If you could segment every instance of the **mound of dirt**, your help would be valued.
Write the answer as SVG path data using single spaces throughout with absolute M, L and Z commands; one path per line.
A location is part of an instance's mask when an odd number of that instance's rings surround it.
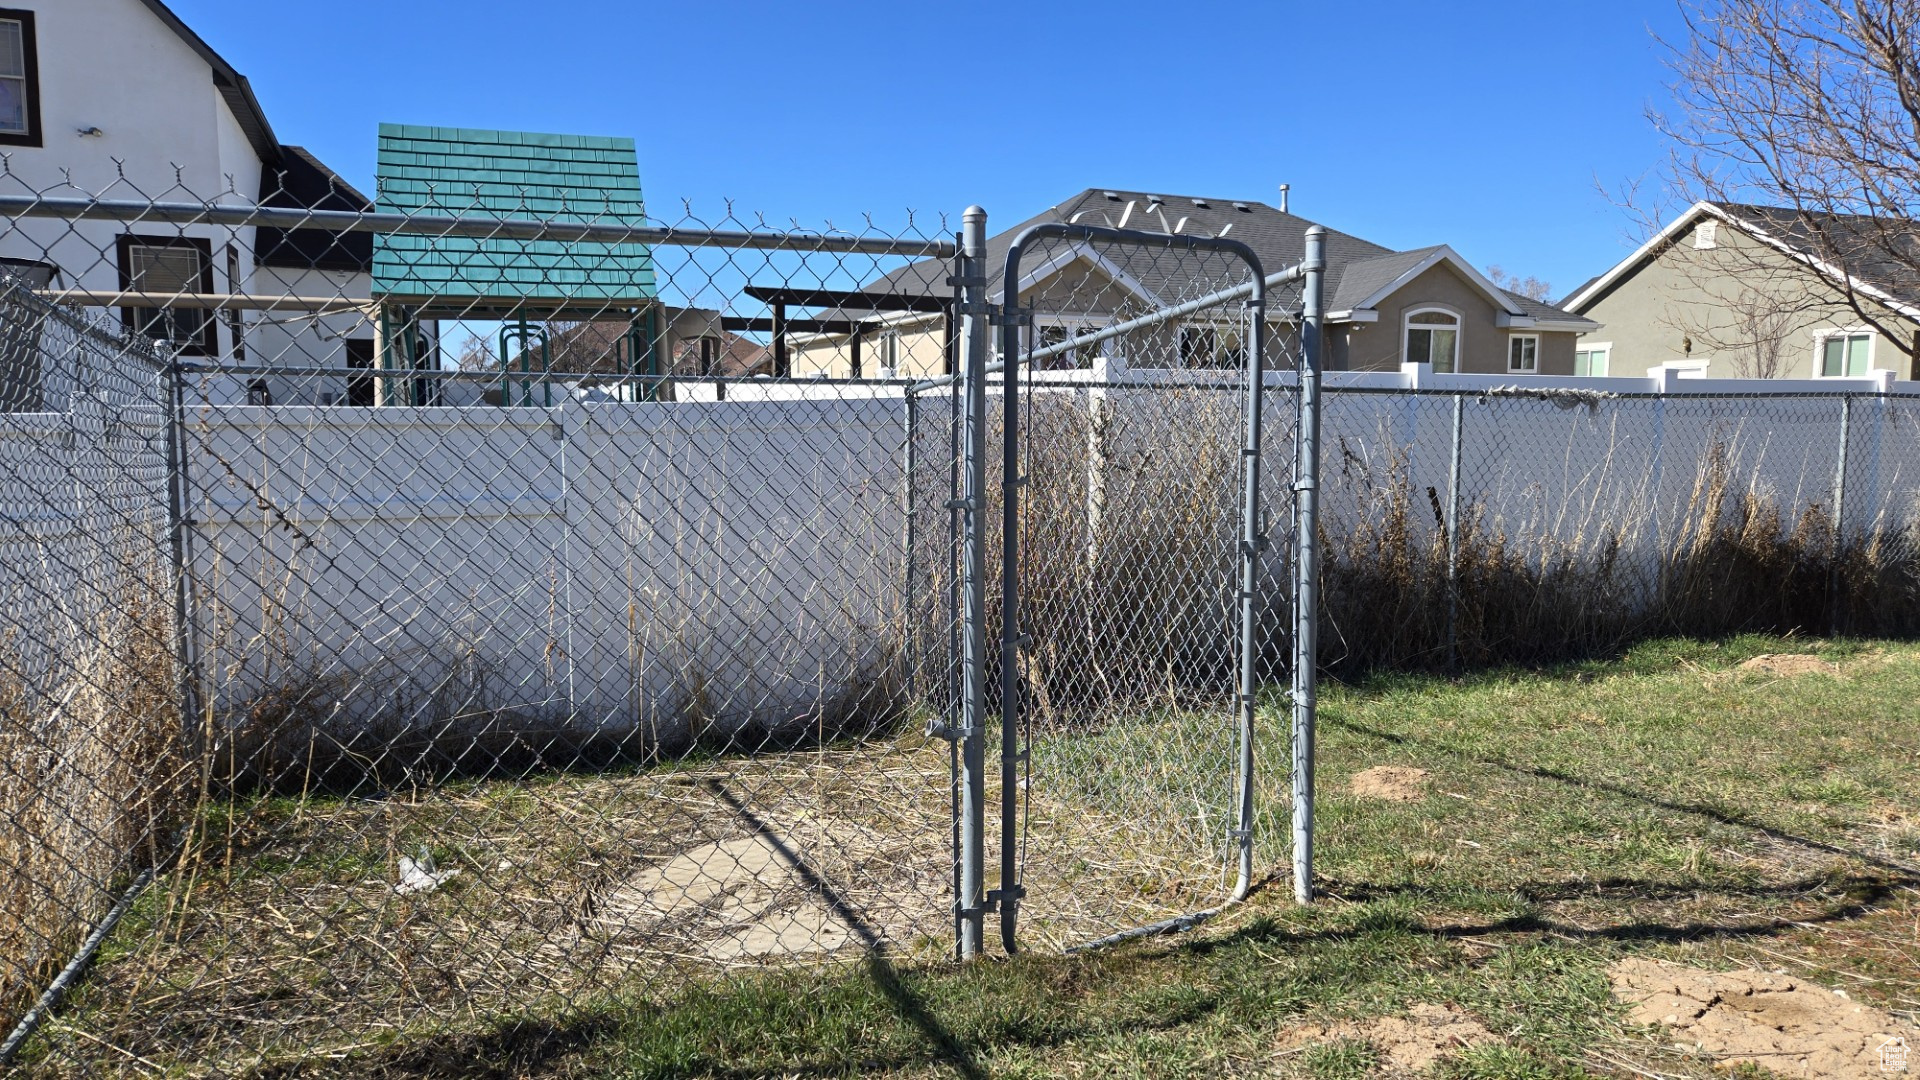
M 1350 791 L 1355 797 L 1397 802 L 1414 802 L 1425 798 L 1429 771 L 1420 768 L 1397 766 L 1377 766 L 1354 774 L 1350 782 Z
M 1468 1048 L 1502 1041 L 1472 1016 L 1450 1005 L 1419 1004 L 1411 1007 L 1407 1016 L 1391 1016 L 1362 1021 L 1343 1021 L 1328 1025 L 1304 1025 L 1283 1033 L 1279 1047 L 1283 1050 L 1299 1049 L 1316 1044 L 1355 1039 L 1371 1044 L 1385 1069 L 1394 1073 L 1417 1073 Z
M 1783 1076 L 1815 1080 L 1859 1080 L 1887 1075 L 1885 1055 L 1920 1042 L 1920 1033 L 1897 1023 L 1892 1016 L 1831 991 L 1782 975 L 1758 971 L 1717 973 L 1640 958 L 1628 958 L 1609 969 L 1615 995 L 1633 1006 L 1633 1021 L 1673 1029 L 1678 1044 L 1715 1056 L 1725 1068 L 1751 1063 Z
M 1838 674 L 1838 666 L 1811 654 L 1761 654 L 1738 664 L 1738 671 L 1769 674 L 1782 677 L 1796 677 L 1814 674 Z

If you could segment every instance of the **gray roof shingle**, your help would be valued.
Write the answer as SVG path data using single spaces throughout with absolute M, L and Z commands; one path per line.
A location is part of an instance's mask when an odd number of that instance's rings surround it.
M 1007 251 L 1015 237 L 1031 225 L 1051 221 L 1118 226 L 1130 202 L 1134 207 L 1126 222 L 1129 228 L 1168 228 L 1186 219 L 1186 232 L 1241 239 L 1259 256 L 1265 273 L 1271 274 L 1300 262 L 1305 256 L 1305 234 L 1312 221 L 1254 201 L 1090 188 L 989 238 L 987 246 L 989 290 L 997 299 Z M 1434 252 L 1437 246 L 1402 253 L 1328 227 L 1326 241 L 1328 310 L 1334 312 L 1361 301 Z M 864 286 L 865 291 L 927 296 L 951 295 L 949 264 L 940 260 L 923 260 L 899 268 Z M 1169 280 L 1152 255 L 1126 262 L 1125 268 L 1167 300 L 1184 298 L 1193 286 Z M 1522 311 L 1558 320 L 1585 321 L 1551 305 L 1514 296 Z

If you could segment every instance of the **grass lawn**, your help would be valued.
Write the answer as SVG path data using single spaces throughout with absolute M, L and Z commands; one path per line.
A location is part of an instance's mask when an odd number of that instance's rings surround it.
M 926 956 L 745 973 L 680 989 L 596 989 L 550 1020 L 391 1040 L 343 1059 L 285 1065 L 274 1076 L 1153 1076 L 1288 1075 L 1343 1080 L 1393 1072 L 1372 1045 L 1337 1032 L 1421 1006 L 1448 1005 L 1483 1025 L 1493 1037 L 1432 1067 L 1444 1077 L 1714 1076 L 1715 1062 L 1629 1020 L 1610 995 L 1607 966 L 1632 953 L 1708 967 L 1778 970 L 1886 1010 L 1911 1026 L 1920 1007 L 1920 648 L 1906 643 L 1742 640 L 1650 643 L 1617 660 L 1543 672 L 1494 672 L 1459 680 L 1401 677 L 1326 689 L 1321 716 L 1320 902 L 1296 908 L 1285 878 L 1284 738 L 1263 745 L 1263 860 L 1275 873 L 1247 904 L 1190 933 L 1071 956 L 1048 950 L 958 967 Z M 1389 802 L 1350 794 L 1353 774 L 1382 764 L 1427 770 L 1416 799 Z M 1757 654 L 1813 652 L 1833 668 L 1789 677 L 1738 668 Z M 1278 698 L 1265 709 L 1268 731 L 1285 730 Z M 1116 747 L 1106 767 L 1125 772 L 1127 747 Z M 1045 926 L 1047 898 L 1034 896 L 1036 926 Z

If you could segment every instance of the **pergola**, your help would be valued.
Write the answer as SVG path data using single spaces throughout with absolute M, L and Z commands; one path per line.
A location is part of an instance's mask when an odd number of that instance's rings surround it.
M 788 350 L 789 333 L 843 334 L 848 336 L 851 375 L 856 378 L 863 376 L 862 351 L 863 337 L 874 325 L 862 318 L 788 318 L 788 307 L 821 308 L 842 312 L 905 313 L 930 313 L 943 315 L 944 374 L 953 374 L 955 331 L 954 302 L 952 297 L 910 293 L 850 291 L 749 285 L 743 291 L 750 297 L 768 304 L 772 313 L 770 318 L 725 318 L 723 328 L 736 332 L 763 332 L 771 334 L 774 377 L 790 377 L 791 365 Z

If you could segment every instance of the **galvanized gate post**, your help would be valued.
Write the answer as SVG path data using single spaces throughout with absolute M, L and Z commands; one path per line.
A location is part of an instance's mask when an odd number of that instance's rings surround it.
M 907 675 L 909 700 L 917 700 L 919 695 L 919 635 L 915 599 L 916 549 L 919 538 L 917 525 L 915 476 L 917 469 L 917 397 L 910 385 L 903 393 L 903 450 L 902 455 L 903 553 L 901 606 L 904 623 L 904 656 Z
M 1302 325 L 1302 355 L 1299 370 L 1299 410 L 1295 472 L 1296 505 L 1293 674 L 1292 699 L 1293 876 L 1296 901 L 1305 905 L 1313 899 L 1312 864 L 1316 705 L 1319 548 L 1317 533 L 1321 403 L 1319 398 L 1325 257 L 1325 229 L 1317 224 L 1307 230 Z
M 963 564 L 964 615 L 961 729 L 953 734 L 961 741 L 960 889 L 955 901 L 959 952 L 962 959 L 974 958 L 981 952 L 985 909 L 984 880 L 984 731 L 986 654 L 985 537 L 987 425 L 986 387 L 990 342 L 985 270 L 986 211 L 971 205 L 963 214 L 963 248 L 956 288 L 960 294 L 962 366 L 965 406 L 964 414 Z

